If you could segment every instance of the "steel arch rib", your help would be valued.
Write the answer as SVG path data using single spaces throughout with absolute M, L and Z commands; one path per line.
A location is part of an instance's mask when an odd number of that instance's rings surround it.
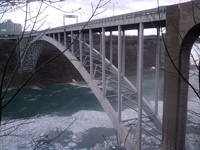
M 122 141 L 126 141 L 125 145 L 127 148 L 128 149 L 132 149 L 133 145 L 133 141 L 130 135 L 127 130 L 122 123 L 118 121 L 118 119 L 117 115 L 115 111 L 109 102 L 106 97 L 104 97 L 102 92 L 95 81 L 93 80 L 92 79 L 90 75 L 87 71 L 81 64 L 77 58 L 73 56 L 73 55 L 68 49 L 67 51 L 65 46 L 54 39 L 47 36 L 44 36 L 39 39 L 47 42 L 53 45 L 65 55 L 79 72 L 87 83 L 93 92 L 100 103 L 104 110 L 107 114 L 113 125 L 118 132 Z

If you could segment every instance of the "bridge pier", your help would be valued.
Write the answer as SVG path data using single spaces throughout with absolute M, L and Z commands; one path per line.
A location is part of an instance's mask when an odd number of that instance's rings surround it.
M 166 48 L 166 54 L 165 67 L 164 92 L 163 125 L 163 129 L 162 150 L 185 150 L 186 130 L 187 114 L 188 92 L 188 85 L 187 81 L 189 80 L 189 64 L 190 52 L 193 44 L 200 34 L 199 27 L 200 20 L 199 16 L 200 12 L 200 7 L 199 0 L 194 1 L 180 4 L 167 7 L 166 25 L 166 42 L 165 40 Z

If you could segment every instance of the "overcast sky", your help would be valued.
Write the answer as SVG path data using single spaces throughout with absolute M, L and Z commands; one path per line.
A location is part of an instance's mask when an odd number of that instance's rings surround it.
M 53 6 L 58 7 L 62 7 L 61 9 L 67 12 L 62 12 L 55 9 L 51 7 L 48 7 L 40 18 L 42 18 L 47 15 L 49 15 L 45 18 L 45 22 L 41 29 L 44 29 L 50 26 L 55 27 L 63 25 L 63 15 L 69 14 L 74 15 L 78 15 L 78 22 L 85 21 L 90 17 L 92 13 L 92 9 L 91 5 L 92 3 L 94 8 L 97 4 L 99 0 L 65 0 L 65 1 L 53 4 Z M 92 19 L 95 19 L 113 16 L 114 11 L 114 15 L 118 15 L 147 9 L 156 8 L 158 5 L 157 0 L 110 0 L 112 1 L 102 8 L 98 10 L 101 11 L 105 9 L 106 11 L 95 17 Z M 25 16 L 23 11 L 13 11 L 15 12 L 8 13 L 0 20 L 1 22 L 5 20 L 10 19 L 14 22 L 24 24 L 24 16 Z M 159 5 L 161 6 L 166 5 L 170 5 L 175 4 L 181 2 L 186 2 L 191 0 L 159 0 Z M 39 6 L 39 2 L 33 2 L 32 1 L 31 6 L 32 11 L 37 11 Z M 76 19 L 72 19 L 66 18 L 65 20 L 65 24 L 69 24 L 76 23 Z M 78 9 L 81 8 L 80 10 L 73 13 L 66 13 Z M 46 7 L 45 3 L 43 6 Z

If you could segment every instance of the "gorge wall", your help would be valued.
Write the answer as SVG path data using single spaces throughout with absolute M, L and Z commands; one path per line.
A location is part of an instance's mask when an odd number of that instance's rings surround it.
M 35 74 L 29 82 L 28 85 L 38 85 L 50 83 L 55 83 L 59 82 L 63 83 L 70 82 L 74 79 L 78 81 L 82 81 L 83 80 L 79 73 L 73 66 L 69 60 L 63 55 L 62 55 L 57 58 L 45 66 L 38 72 Z M 0 77 L 2 78 L 3 73 L 5 69 L 5 65 L 6 61 L 10 56 L 13 49 L 16 49 L 9 62 L 9 66 L 6 71 L 6 80 L 4 83 L 4 85 L 11 76 L 17 62 L 18 62 L 19 56 L 18 51 L 16 46 L 16 40 L 2 39 L 0 41 L 0 53 L 1 51 L 0 60 Z M 126 44 L 125 59 L 126 63 L 125 68 L 125 72 L 127 76 L 132 75 L 136 73 L 137 65 L 137 50 L 138 36 L 126 36 Z M 154 71 L 150 67 L 155 66 L 156 44 L 156 36 L 146 36 L 144 42 L 144 72 Z M 59 51 L 55 47 L 48 43 L 47 43 L 43 51 L 40 56 L 38 61 L 36 67 L 37 68 L 47 60 L 59 53 Z M 11 86 L 17 86 L 23 83 L 26 78 L 31 74 L 29 73 L 24 73 L 17 71 Z M 117 41 L 118 37 L 113 35 L 113 62 L 116 67 L 117 65 L 117 46 Z M 98 50 L 100 49 L 100 34 L 94 34 L 94 48 Z M 106 36 L 106 57 L 109 58 L 109 45 L 110 45 L 108 36 Z M 86 35 L 86 43 L 89 43 L 88 39 L 88 35 Z

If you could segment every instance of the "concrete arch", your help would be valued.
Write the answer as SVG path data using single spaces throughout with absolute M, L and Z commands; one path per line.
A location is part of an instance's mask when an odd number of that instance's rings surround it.
M 186 34 L 182 41 L 181 48 L 180 46 L 179 61 L 179 68 L 178 68 L 180 72 L 187 81 L 189 80 L 189 74 L 190 60 L 190 56 L 192 48 L 192 47 L 194 43 L 200 35 L 200 23 L 194 25 Z M 179 81 L 180 87 L 181 87 L 185 89 L 188 85 L 188 83 L 187 83 L 180 78 L 179 77 Z M 186 95 L 185 95 L 181 97 L 179 98 L 181 99 L 185 99 L 183 98 L 188 96 Z M 179 95 L 183 95 L 184 93 L 183 93 Z M 180 89 L 179 89 L 181 93 L 181 88 Z M 188 92 L 184 92 L 186 93 Z
M 178 68 L 180 72 L 182 77 L 180 77 L 178 81 L 179 87 L 178 91 L 179 95 L 178 97 L 179 105 L 179 110 L 177 116 L 178 114 L 179 123 L 177 125 L 178 130 L 176 131 L 177 133 L 177 138 L 180 139 L 181 144 L 182 143 L 184 142 L 185 144 L 185 138 L 181 140 L 182 139 L 180 138 L 185 137 L 186 133 L 187 114 L 188 98 L 189 77 L 190 63 L 190 55 L 192 47 L 194 43 L 200 34 L 200 24 L 196 24 L 198 25 L 194 25 L 187 33 L 182 42 L 180 50 L 179 59 L 179 68 Z M 182 124 L 180 127 L 179 124 L 180 124 Z M 179 126 L 179 129 L 178 127 Z

